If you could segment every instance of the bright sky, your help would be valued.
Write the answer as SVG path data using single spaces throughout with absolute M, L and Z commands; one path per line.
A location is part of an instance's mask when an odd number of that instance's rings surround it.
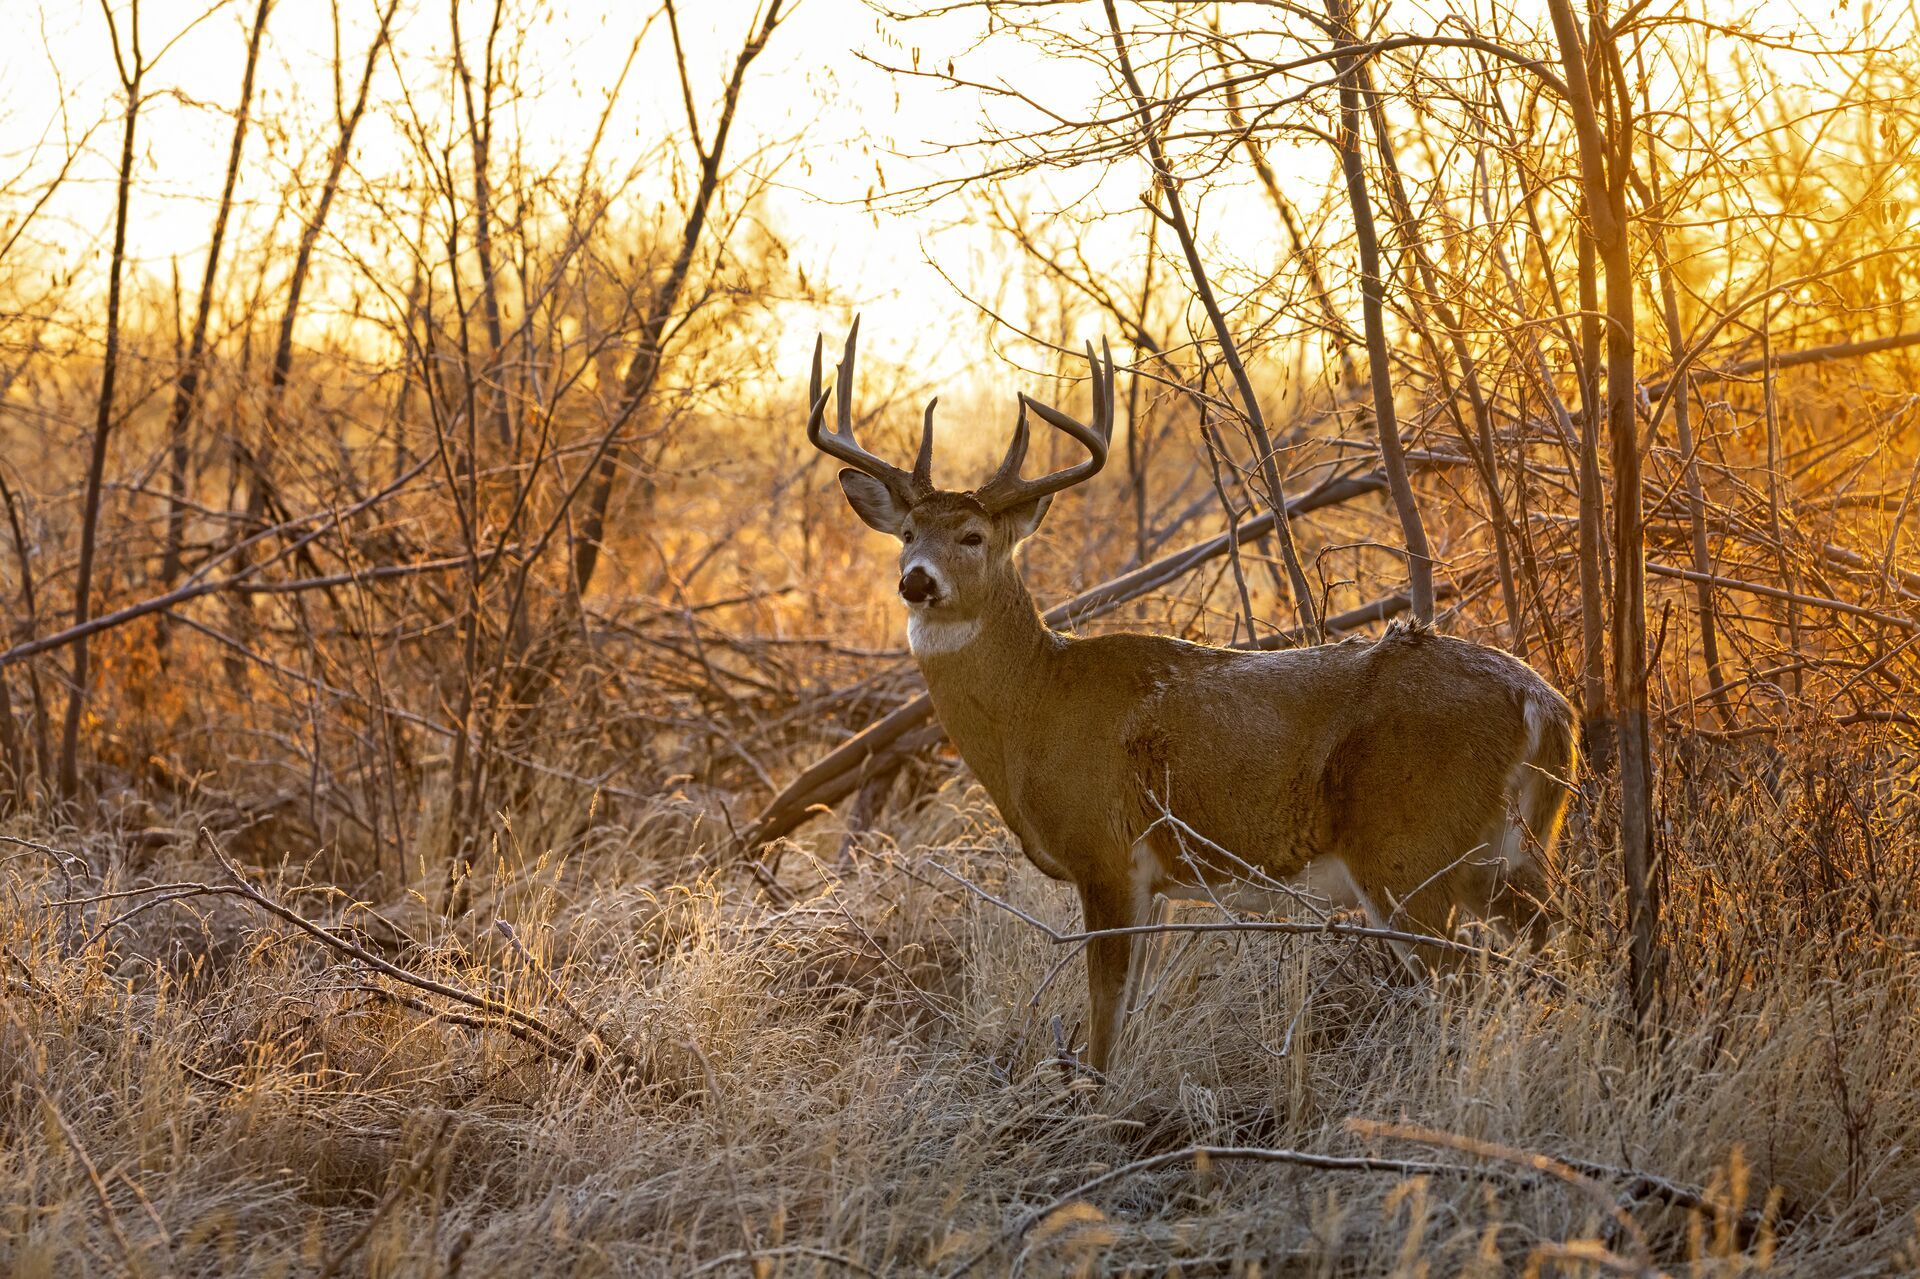
M 810 278 L 830 280 L 867 313 L 868 348 L 927 361 L 930 379 L 980 364 L 984 326 L 928 257 L 962 288 L 1021 309 L 1019 260 L 971 225 L 963 203 L 873 213 L 863 198 L 962 172 L 964 158 L 903 159 L 935 142 L 971 137 L 987 112 L 1008 123 L 1007 101 L 886 73 L 860 57 L 902 65 L 959 52 L 963 75 L 1016 84 L 1071 111 L 1087 110 L 1100 86 L 1087 64 L 1056 62 L 1027 42 L 997 37 L 975 47 L 977 14 L 898 24 L 858 0 L 801 0 L 752 72 L 730 156 L 778 171 L 770 219 Z M 141 170 L 129 248 L 138 268 L 163 281 L 174 258 L 191 290 L 220 182 L 253 0 L 226 0 L 205 17 L 206 0 L 144 0 L 143 38 L 149 57 L 165 46 L 148 85 L 155 95 L 141 121 Z M 20 17 L 0 71 L 0 176 L 48 162 L 69 138 L 104 120 L 65 194 L 46 211 L 39 235 L 67 249 L 70 265 L 94 271 L 104 260 L 119 123 L 111 118 L 119 92 L 99 5 L 78 0 L 6 0 Z M 653 6 L 541 0 L 514 79 L 524 90 L 501 134 L 520 133 L 533 168 L 583 155 L 599 112 Z M 311 181 L 332 135 L 334 22 L 324 0 L 280 0 L 271 19 L 255 119 L 290 140 L 268 149 L 254 133 L 241 194 L 245 228 L 265 229 L 293 157 Z M 383 60 L 354 159 L 369 180 L 400 171 L 406 153 L 397 133 L 398 88 L 404 80 L 445 134 L 448 113 L 437 104 L 449 44 L 445 3 L 409 0 L 402 7 L 392 60 Z M 685 118 L 663 23 L 654 25 L 627 77 L 600 160 L 614 171 L 642 164 L 665 128 L 682 129 Z M 683 15 L 706 134 L 712 134 L 712 104 L 755 9 L 752 0 L 710 0 Z M 1033 196 L 1036 210 L 1134 208 L 1145 172 L 1129 162 L 1100 179 L 1076 172 Z M 1209 203 L 1206 225 L 1237 254 L 1271 263 L 1279 233 L 1262 201 L 1225 194 Z M 340 0 L 350 88 L 365 54 L 376 0 Z M 1284 178 L 1299 178 L 1308 204 L 1331 171 L 1331 156 L 1279 152 Z M 1142 218 L 1134 213 L 1098 232 L 1113 255 L 1136 253 Z M 470 59 L 478 60 L 487 5 L 468 0 L 462 21 Z M 632 201 L 659 200 L 666 193 L 656 165 L 631 190 Z M 1773 0 L 1757 9 L 1772 24 L 1794 20 L 1791 0 Z M 1098 6 L 1062 7 L 1059 23 L 1099 21 Z M 782 359 L 802 360 L 811 333 L 790 332 Z M 1395 20 L 1425 27 L 1408 8 Z
M 921 335 L 977 324 L 970 307 L 926 260 L 932 254 L 962 286 L 990 291 L 1008 282 L 957 203 L 923 213 L 873 212 L 865 198 L 959 172 L 959 163 L 899 158 L 964 134 L 983 110 L 978 94 L 940 91 L 928 81 L 889 75 L 859 57 L 911 64 L 916 41 L 965 42 L 971 20 L 895 24 L 855 0 L 801 0 L 751 72 L 729 157 L 775 173 L 769 219 L 810 279 L 826 279 L 868 313 L 868 343 L 906 344 L 884 332 L 888 314 L 909 314 Z M 149 59 L 165 47 L 148 81 L 129 249 L 134 266 L 164 281 L 176 257 L 187 288 L 196 280 L 225 161 L 253 0 L 229 0 L 204 18 L 204 0 L 144 0 L 142 34 Z M 71 0 L 7 0 L 28 12 L 0 66 L 0 175 L 57 161 L 65 138 L 100 125 L 68 185 L 36 225 L 36 238 L 55 242 L 84 272 L 102 268 L 111 225 L 110 192 L 119 139 L 120 90 L 99 5 Z M 553 0 L 528 34 L 517 79 L 525 93 L 498 132 L 522 134 L 531 167 L 578 161 L 652 6 Z M 240 197 L 245 227 L 266 228 L 294 155 L 310 180 L 324 170 L 326 141 L 332 136 L 334 27 L 323 0 L 279 0 L 270 21 Z M 665 27 L 656 17 L 627 76 L 599 160 L 611 172 L 644 166 L 628 197 L 639 208 L 668 194 L 657 163 L 646 164 L 664 128 L 683 131 L 685 114 Z M 713 132 L 713 106 L 754 9 L 750 0 L 714 0 L 682 14 L 706 136 Z M 401 72 L 427 115 L 445 130 L 446 111 L 435 106 L 449 43 L 446 5 L 407 0 L 392 42 Z M 401 170 L 407 152 L 395 126 L 400 74 L 384 59 L 353 154 L 357 171 L 369 178 Z M 1002 40 L 991 55 L 995 74 L 1044 80 L 1049 92 L 1082 101 L 1088 93 L 1016 41 Z M 349 95 L 373 29 L 375 0 L 341 0 Z M 471 65 L 478 65 L 488 5 L 467 0 L 461 22 Z M 262 122 L 294 141 L 268 151 L 258 131 Z M 797 357 L 810 339 L 793 334 Z

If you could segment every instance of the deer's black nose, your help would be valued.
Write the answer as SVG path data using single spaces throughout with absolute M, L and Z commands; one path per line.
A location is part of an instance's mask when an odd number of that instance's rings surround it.
M 938 584 L 935 578 L 920 566 L 914 566 L 900 579 L 899 588 L 901 596 L 910 603 L 922 603 L 934 601 L 938 595 Z

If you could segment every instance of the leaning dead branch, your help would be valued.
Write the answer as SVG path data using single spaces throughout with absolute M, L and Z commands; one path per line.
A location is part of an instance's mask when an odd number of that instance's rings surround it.
M 1273 1147 L 1196 1144 L 1150 1156 L 1109 1169 L 1022 1213 L 987 1245 L 944 1274 L 949 1279 L 968 1274 L 1006 1248 L 1020 1244 L 1032 1230 L 1051 1215 L 1130 1178 L 1186 1164 L 1201 1166 L 1211 1162 L 1267 1164 L 1314 1170 L 1416 1177 L 1479 1179 L 1512 1185 L 1532 1183 L 1543 1177 L 1558 1179 L 1592 1198 L 1618 1226 L 1633 1248 L 1637 1273 L 1654 1274 L 1647 1240 L 1627 1207 L 1633 1199 L 1647 1198 L 1717 1216 L 1726 1210 L 1700 1191 L 1660 1177 L 1612 1168 L 1582 1160 L 1536 1154 L 1411 1126 L 1353 1119 L 1346 1126 L 1361 1136 L 1395 1138 L 1448 1146 L 1490 1160 L 1519 1165 L 1519 1170 L 1500 1167 L 1499 1163 L 1474 1165 L 1369 1156 L 1338 1155 Z M 1602 1180 L 1621 1182 L 1626 1204 L 1599 1184 Z M 1762 1214 L 1741 1212 L 1742 1223 L 1757 1229 L 1762 1223 Z
M 1595 1203 L 1622 1223 L 1643 1251 L 1646 1242 L 1620 1203 L 1595 1184 L 1601 1182 L 1621 1183 L 1623 1193 L 1633 1199 L 1653 1199 L 1670 1206 L 1694 1210 L 1716 1218 L 1734 1215 L 1746 1229 L 1761 1229 L 1767 1216 L 1761 1211 L 1727 1206 L 1702 1191 L 1658 1175 L 1562 1154 L 1548 1155 L 1405 1123 L 1390 1123 L 1354 1117 L 1345 1121 L 1347 1129 L 1365 1137 L 1392 1139 L 1432 1145 L 1526 1167 L 1559 1178 L 1596 1195 Z
M 741 850 L 755 850 L 794 831 L 811 816 L 857 790 L 869 778 L 889 772 L 912 753 L 940 739 L 938 727 L 926 727 L 933 714 L 931 700 L 923 694 L 884 717 L 807 768 L 772 801 L 739 840 Z M 1071 627 L 1083 624 L 1170 583 L 1228 552 L 1229 547 L 1255 540 L 1276 526 L 1271 511 L 1243 521 L 1232 531 L 1193 544 L 1080 593 L 1043 614 L 1049 626 Z M 1289 516 L 1301 515 L 1386 489 L 1384 475 L 1340 475 L 1288 503 Z M 1369 614 L 1351 623 L 1356 626 L 1378 614 Z

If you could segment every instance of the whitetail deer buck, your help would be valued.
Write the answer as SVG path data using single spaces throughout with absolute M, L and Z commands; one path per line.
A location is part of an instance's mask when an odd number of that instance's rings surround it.
M 823 388 L 820 345 L 813 358 L 808 437 L 817 448 L 851 467 L 838 476 L 852 508 L 870 527 L 901 539 L 899 591 L 909 607 L 908 638 L 943 726 L 1038 869 L 1077 888 L 1088 932 L 1146 924 L 1155 894 L 1217 901 L 1257 883 L 1309 883 L 1363 907 L 1372 920 L 1441 935 L 1466 916 L 1537 929 L 1544 925 L 1545 865 L 1562 817 L 1575 757 L 1572 712 L 1564 699 L 1521 660 L 1503 651 L 1411 628 L 1294 651 L 1248 652 L 1135 633 L 1081 638 L 1046 627 L 1012 560 L 1016 545 L 1037 529 L 1055 493 L 1095 475 L 1104 465 L 1112 430 L 1114 366 L 1087 350 L 1093 369 L 1093 426 L 1025 396 L 1006 458 L 984 486 L 962 493 L 932 485 L 932 402 L 911 473 L 884 462 L 855 442 L 850 408 L 857 320 L 832 390 Z M 1088 944 L 1091 1064 L 1106 1071 L 1126 1012 L 1134 935 L 1098 936 Z M 1028 411 L 1072 437 L 1089 455 L 1075 466 L 1030 481 L 1019 477 L 1028 444 Z M 837 430 L 823 429 L 828 401 L 838 395 Z

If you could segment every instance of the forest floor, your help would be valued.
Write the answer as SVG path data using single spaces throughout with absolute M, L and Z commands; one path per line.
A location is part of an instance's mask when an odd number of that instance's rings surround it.
M 1602 831 L 1578 818 L 1562 849 L 1565 928 L 1548 948 L 1435 985 L 1413 981 L 1386 948 L 1339 934 L 1169 934 L 1146 974 L 1118 1068 L 1100 1082 L 1072 1059 L 1084 993 L 1078 957 L 1037 925 L 1077 928 L 1074 900 L 1020 859 L 981 794 L 958 780 L 856 840 L 842 864 L 837 829 L 785 850 L 776 894 L 733 865 L 689 877 L 711 843 L 714 813 L 686 795 L 599 809 L 552 838 L 530 811 L 472 884 L 469 913 L 449 924 L 424 868 L 416 894 L 356 903 L 295 862 L 240 867 L 190 812 L 161 829 L 5 828 L 0 895 L 0 1269 L 10 1274 L 463 1274 L 1058 1275 L 1910 1274 L 1920 1270 L 1920 1093 L 1915 834 L 1875 815 L 1884 784 L 1847 789 L 1848 769 L 1832 764 L 1753 779 L 1730 767 L 1663 796 L 1668 971 L 1654 1030 L 1639 1035 L 1627 1016 Z

